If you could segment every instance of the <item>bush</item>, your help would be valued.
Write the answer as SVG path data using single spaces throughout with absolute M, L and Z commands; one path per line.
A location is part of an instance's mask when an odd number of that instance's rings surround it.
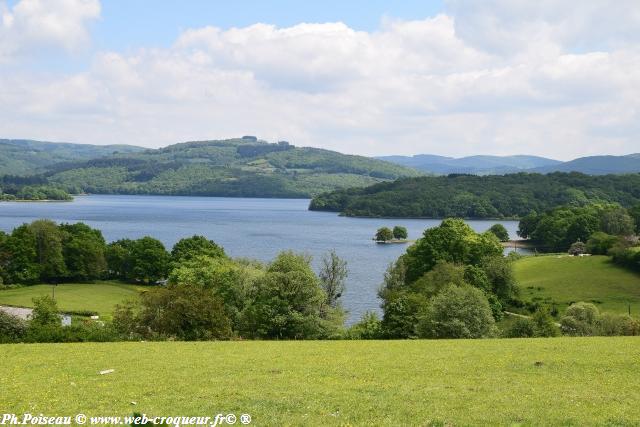
M 23 339 L 27 331 L 27 325 L 25 321 L 17 317 L 0 310 L 0 343 L 4 343 L 17 342 Z
M 597 322 L 597 329 L 598 335 L 611 336 L 632 336 L 639 335 L 640 329 L 640 322 L 627 315 L 621 315 L 609 313 L 603 313 L 599 318 Z
M 403 291 L 393 290 L 384 292 L 383 306 L 384 313 L 381 325 L 384 338 L 414 338 L 418 337 L 417 328 L 420 316 L 425 312 L 429 304 L 428 298 L 422 294 Z
M 532 319 L 534 324 L 535 337 L 554 337 L 560 335 L 560 331 L 553 318 L 549 312 L 546 308 L 539 308 L 533 315 Z
M 30 322 L 30 327 L 38 327 L 61 326 L 61 320 L 58 313 L 57 304 L 48 294 L 44 296 L 33 299 L 34 307 Z
M 514 321 L 505 331 L 503 335 L 507 338 L 530 338 L 535 336 L 535 325 L 532 319 L 519 317 L 514 320 Z
M 597 324 L 599 315 L 599 311 L 597 307 L 591 303 L 579 302 L 568 307 L 564 315 L 561 319 L 561 329 L 564 334 L 575 336 L 590 336 L 595 335 L 597 328 Z
M 451 286 L 441 292 L 432 299 L 425 316 L 421 318 L 418 324 L 418 332 L 420 337 L 429 338 L 481 338 L 491 336 L 494 332 L 495 324 L 491 309 L 485 295 L 481 290 L 468 286 Z
M 349 339 L 358 340 L 362 339 L 366 340 L 371 339 L 380 339 L 382 336 L 381 322 L 378 316 L 375 312 L 365 312 L 362 317 L 361 320 L 353 325 L 346 331 L 345 338 Z
M 118 306 L 114 312 L 113 321 L 114 330 L 122 337 L 129 339 L 141 337 L 149 339 L 173 339 L 194 341 L 199 340 L 229 339 L 232 335 L 231 321 L 226 315 L 222 302 L 215 294 L 213 290 L 189 285 L 175 285 L 168 288 L 156 288 L 142 294 L 140 305 L 129 303 Z
M 103 325 L 101 323 L 90 321 L 85 322 L 68 326 L 52 325 L 30 325 L 24 340 L 25 342 L 40 343 L 46 342 L 51 343 L 90 342 L 108 342 L 117 341 L 119 338 L 112 327 Z
M 569 254 L 575 256 L 580 255 L 586 253 L 586 245 L 582 242 L 578 240 L 571 245 L 568 251 Z
M 598 255 L 607 255 L 610 249 L 615 245 L 618 240 L 618 237 L 602 232 L 593 233 L 587 242 L 586 247 L 586 251 L 591 254 Z

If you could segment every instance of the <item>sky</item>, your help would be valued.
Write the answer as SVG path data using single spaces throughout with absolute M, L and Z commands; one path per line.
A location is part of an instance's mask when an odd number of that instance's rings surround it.
M 434 154 L 453 156 L 533 154 L 564 160 L 594 154 L 626 154 L 640 152 L 640 5 L 637 0 L 584 0 L 578 3 L 559 0 L 340 1 L 246 0 L 0 0 L 0 138 L 20 138 L 98 144 L 131 144 L 154 148 L 184 141 L 221 139 L 253 134 L 267 141 L 286 140 L 298 146 L 313 146 L 361 155 Z

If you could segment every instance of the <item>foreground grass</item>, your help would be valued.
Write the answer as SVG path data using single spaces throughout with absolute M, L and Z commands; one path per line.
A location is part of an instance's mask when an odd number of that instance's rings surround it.
M 135 411 L 161 416 L 179 415 L 206 416 L 220 413 L 251 414 L 255 425 L 513 425 L 640 425 L 640 371 L 636 368 L 640 357 L 640 339 L 633 337 L 601 338 L 517 339 L 513 340 L 403 341 L 210 342 L 202 343 L 169 342 L 0 345 L 0 406 L 5 412 L 54 414 L 127 415 Z M 116 369 L 112 374 L 98 375 L 103 369 Z
M 137 297 L 141 288 L 138 286 L 108 281 L 102 281 L 90 284 L 61 284 L 55 287 L 55 297 L 60 311 L 94 311 L 105 317 L 110 317 L 115 305 L 129 299 Z M 51 285 L 36 285 L 0 291 L 0 305 L 6 305 L 26 307 L 33 307 L 33 298 L 45 295 L 52 295 L 53 290 Z
M 572 303 L 582 301 L 595 303 L 601 311 L 620 313 L 627 313 L 630 303 L 632 315 L 636 316 L 640 315 L 640 275 L 617 266 L 612 263 L 608 257 L 604 256 L 576 257 L 552 255 L 546 256 L 526 257 L 517 261 L 514 266 L 514 271 L 521 290 L 521 295 L 524 300 L 532 301 L 536 300 L 556 303 L 561 310 Z

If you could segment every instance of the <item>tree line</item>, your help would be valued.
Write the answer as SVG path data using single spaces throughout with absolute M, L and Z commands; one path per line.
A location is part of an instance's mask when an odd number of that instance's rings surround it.
M 640 271 L 640 244 L 638 238 L 640 231 L 640 204 L 628 209 L 618 205 L 610 204 L 594 204 L 581 207 L 564 206 L 553 209 L 540 214 L 533 212 L 520 220 L 518 234 L 523 238 L 532 240 L 539 248 L 549 251 L 563 252 L 568 251 L 573 254 L 588 253 L 596 255 L 610 255 L 615 263 L 624 267 Z
M 365 188 L 354 188 L 324 193 L 312 199 L 309 209 L 340 212 L 349 216 L 439 218 L 455 217 L 468 218 L 521 218 L 532 212 L 544 212 L 558 206 L 583 206 L 595 203 L 616 203 L 628 208 L 640 202 L 640 174 L 591 176 L 578 173 L 559 173 L 541 174 L 520 173 L 504 175 L 482 176 L 456 174 L 434 177 L 403 178 L 395 181 L 376 184 Z
M 345 328 L 346 313 L 341 303 L 348 271 L 346 263 L 333 250 L 324 257 L 318 274 L 312 269 L 310 257 L 289 251 L 282 252 L 269 263 L 230 258 L 219 245 L 201 235 L 181 239 L 168 252 L 159 240 L 147 236 L 137 240 L 123 239 L 106 244 L 101 232 L 83 224 L 59 224 L 41 219 L 15 228 L 11 234 L 0 234 L 0 274 L 10 283 L 37 283 L 41 281 L 87 280 L 105 277 L 149 285 L 139 298 L 116 306 L 111 321 L 102 326 L 88 320 L 65 327 L 60 326 L 55 301 L 46 296 L 36 301 L 35 321 L 26 323 L 0 312 L 0 341 L 102 341 L 127 340 L 310 339 L 474 338 L 505 336 L 535 336 L 615 334 L 638 335 L 640 324 L 631 317 L 594 313 L 590 306 L 580 305 L 564 313 L 559 329 L 548 307 L 536 307 L 531 318 L 518 321 L 501 333 L 497 326 L 506 308 L 522 306 L 512 268 L 514 255 L 505 257 L 499 239 L 493 231 L 477 233 L 462 220 L 451 218 L 428 230 L 387 269 L 379 293 L 383 316 L 368 312 L 354 325 Z

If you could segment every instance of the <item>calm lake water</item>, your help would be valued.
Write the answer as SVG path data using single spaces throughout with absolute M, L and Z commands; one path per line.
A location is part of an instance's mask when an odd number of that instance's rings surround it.
M 343 302 L 350 314 L 350 322 L 356 320 L 367 310 L 379 310 L 379 301 L 376 294 L 386 268 L 406 250 L 407 244 L 376 245 L 371 239 L 378 227 L 400 225 L 407 227 L 410 239 L 419 238 L 425 229 L 438 225 L 440 220 L 398 219 L 370 219 L 341 217 L 334 213 L 307 211 L 309 200 L 146 196 L 120 196 L 93 195 L 76 197 L 74 202 L 0 203 L 0 230 L 9 231 L 23 223 L 42 218 L 46 218 L 61 222 L 83 222 L 102 231 L 108 242 L 126 237 L 136 238 L 148 235 L 158 238 L 169 248 L 181 238 L 197 234 L 203 235 L 222 245 L 230 256 L 255 258 L 264 261 L 270 260 L 280 251 L 287 249 L 312 254 L 316 269 L 323 254 L 332 249 L 348 262 L 349 274 Z M 469 220 L 469 225 L 477 231 L 484 231 L 498 221 Z M 514 221 L 500 221 L 515 239 L 518 222 Z

